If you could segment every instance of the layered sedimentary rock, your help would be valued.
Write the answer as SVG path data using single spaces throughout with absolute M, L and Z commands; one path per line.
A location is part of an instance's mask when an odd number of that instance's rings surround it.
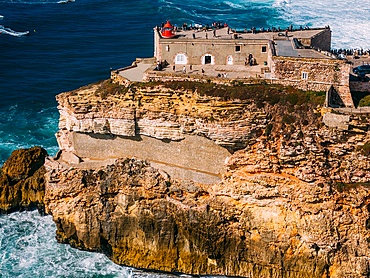
M 90 86 L 77 91 L 61 94 L 56 98 L 59 104 L 60 120 L 59 126 L 60 132 L 73 132 L 114 135 L 127 137 L 142 136 L 147 136 L 159 139 L 176 141 L 185 139 L 185 134 L 203 136 L 210 139 L 219 145 L 233 149 L 244 147 L 247 141 L 260 131 L 261 127 L 266 120 L 264 110 L 256 111 L 253 104 L 246 102 L 242 103 L 237 101 L 231 102 L 205 96 L 190 91 L 176 90 L 159 85 L 155 87 L 139 87 L 126 90 L 117 86 L 116 90 L 123 90 L 123 92 L 105 96 L 100 90 L 105 90 L 104 83 Z M 69 141 L 65 142 L 63 136 L 59 135 L 61 149 L 69 150 L 71 146 Z
M 255 110 L 253 103 L 236 101 L 232 102 L 200 95 L 191 91 L 175 90 L 160 85 L 152 88 L 148 87 L 134 87 L 129 89 L 113 87 L 123 92 L 106 95 L 104 90 L 115 85 L 103 83 L 84 88 L 80 90 L 59 95 L 57 99 L 59 103 L 60 120 L 57 138 L 65 160 L 78 163 L 82 161 L 87 162 L 106 160 L 108 158 L 129 157 L 136 156 L 150 161 L 173 176 L 208 183 L 218 182 L 225 171 L 224 162 L 233 150 L 242 148 L 255 139 L 255 135 L 263 133 L 266 121 L 266 114 L 261 110 Z
M 15 150 L 7 161 L 5 162 L 0 171 L 0 212 L 10 212 L 23 209 L 36 208 L 43 209 L 45 180 L 44 177 L 45 171 L 45 167 L 43 166 L 47 152 L 43 149 L 39 147 L 34 147 L 29 149 L 25 149 Z
M 214 96 L 200 93 L 200 87 L 170 89 L 162 85 L 149 85 L 103 95 L 98 84 L 77 91 L 60 95 L 58 99 L 61 116 L 59 142 L 63 151 L 73 153 L 78 159 L 71 167 L 63 161 L 47 160 L 48 178 L 45 198 L 46 208 L 57 224 L 57 239 L 78 248 L 104 252 L 116 263 L 137 267 L 194 274 L 221 274 L 253 277 L 368 277 L 370 273 L 370 202 L 369 189 L 370 173 L 370 148 L 369 117 L 365 115 L 349 115 L 327 114 L 324 119 L 312 100 L 315 96 L 302 100 L 303 95 L 285 91 L 280 88 L 251 97 L 243 85 L 237 90 L 245 92 L 234 97 Z M 188 136 L 201 137 L 228 151 L 220 182 L 202 183 L 187 179 L 176 179 L 151 162 L 136 158 L 124 158 L 94 165 L 92 157 L 80 156 L 82 146 L 86 154 L 103 154 L 119 131 L 111 128 L 122 124 L 121 140 L 135 140 L 147 144 L 146 140 L 140 141 L 140 136 L 161 140 L 165 143 L 186 142 Z M 96 138 L 95 150 L 89 150 L 80 141 L 89 137 L 90 143 Z M 177 148 L 168 148 L 169 153 L 163 152 L 163 156 L 170 156 Z M 187 171 L 186 167 L 175 166 L 181 171 Z M 151 153 L 152 144 L 146 151 Z

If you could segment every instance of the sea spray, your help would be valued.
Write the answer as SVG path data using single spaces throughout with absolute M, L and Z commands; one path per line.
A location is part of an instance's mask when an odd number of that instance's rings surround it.
M 0 277 L 5 278 L 21 277 L 24 278 L 47 277 L 66 277 L 82 278 L 91 277 L 102 278 L 106 277 L 127 278 L 164 278 L 179 277 L 176 275 L 148 272 L 127 267 L 117 265 L 112 262 L 103 254 L 90 252 L 86 252 L 75 249 L 66 244 L 59 244 L 55 238 L 55 233 L 56 227 L 50 215 L 46 216 L 42 216 L 36 211 L 26 211 L 24 212 L 18 212 L 7 215 L 0 215 Z

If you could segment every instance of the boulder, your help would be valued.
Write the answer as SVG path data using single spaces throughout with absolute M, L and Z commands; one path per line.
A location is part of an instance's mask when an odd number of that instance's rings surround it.
M 0 212 L 7 213 L 18 210 L 37 208 L 43 209 L 44 200 L 45 182 L 44 176 L 45 172 L 44 164 L 47 154 L 46 150 L 40 147 L 34 147 L 27 149 L 21 149 L 13 151 L 10 157 L 4 164 L 0 170 Z

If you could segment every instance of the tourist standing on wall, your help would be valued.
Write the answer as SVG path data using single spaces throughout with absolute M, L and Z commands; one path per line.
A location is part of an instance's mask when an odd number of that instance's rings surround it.
M 249 53 L 248 58 L 248 62 L 251 67 L 253 64 L 253 57 L 252 53 Z

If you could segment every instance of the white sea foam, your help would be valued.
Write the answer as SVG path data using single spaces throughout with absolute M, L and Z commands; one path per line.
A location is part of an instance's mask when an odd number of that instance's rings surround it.
M 229 1 L 225 1 L 224 3 L 234 9 L 245 9 L 245 6 L 239 3 L 239 4 L 234 2 L 237 2 L 235 1 L 233 2 Z
M 279 26 L 283 28 L 287 27 L 291 24 L 296 27 L 307 25 L 311 27 L 323 27 L 329 25 L 332 31 L 332 48 L 357 48 L 370 49 L 370 21 L 368 17 L 370 13 L 370 0 L 355 1 L 339 0 L 334 1 L 328 0 L 319 0 L 315 1 L 299 0 L 222 0 L 207 1 L 207 3 L 191 0 L 185 2 L 181 0 L 158 0 L 160 13 L 166 12 L 168 14 L 178 14 L 180 18 L 191 20 L 220 20 L 241 25 L 239 26 L 231 26 L 235 28 L 249 28 L 257 23 L 253 21 L 265 22 L 266 26 L 258 26 L 263 27 Z M 171 10 L 176 10 L 177 8 L 178 12 L 171 13 Z M 265 17 L 258 16 L 259 13 Z M 241 26 L 242 23 L 247 26 Z M 269 14 L 273 15 L 268 18 Z
M 316 27 L 320 27 L 329 25 L 332 30 L 332 48 L 359 48 L 370 49 L 370 22 L 368 17 L 370 13 L 370 0 L 354 1 L 349 2 L 345 0 L 338 0 L 334 1 L 324 0 L 313 1 L 299 0 L 276 0 L 274 4 L 275 8 L 279 9 L 281 18 L 286 21 L 296 25 L 307 25 Z
M 109 277 L 129 277 L 132 269 L 116 265 L 103 255 L 96 253 L 83 252 L 72 248 L 67 245 L 58 244 L 55 239 L 55 225 L 50 216 L 43 217 L 39 215 L 37 211 L 0 215 L 0 269 L 2 278 L 19 277 L 98 277 L 109 275 Z
M 43 4 L 54 4 L 58 3 L 58 0 L 34 0 L 30 1 L 24 0 L 5 0 L 1 2 L 4 4 L 26 4 L 33 5 L 38 4 L 36 5 Z
M 0 34 L 4 34 L 18 37 L 24 36 L 29 34 L 29 31 L 22 32 L 18 32 L 13 30 L 9 28 L 3 27 L 5 26 L 0 25 Z
M 55 230 L 56 228 L 51 216 L 40 216 L 36 210 L 31 212 L 18 212 L 7 215 L 0 215 L 0 277 L 4 278 L 19 277 L 29 278 L 40 277 L 72 277 L 76 278 L 89 277 L 145 278 L 164 278 L 179 277 L 175 275 L 149 272 L 121 266 L 117 265 L 112 262 L 103 254 L 80 251 L 64 244 L 58 244 L 55 238 Z
M 71 3 L 76 1 L 74 0 L 61 0 L 56 3 L 61 4 L 66 4 Z

